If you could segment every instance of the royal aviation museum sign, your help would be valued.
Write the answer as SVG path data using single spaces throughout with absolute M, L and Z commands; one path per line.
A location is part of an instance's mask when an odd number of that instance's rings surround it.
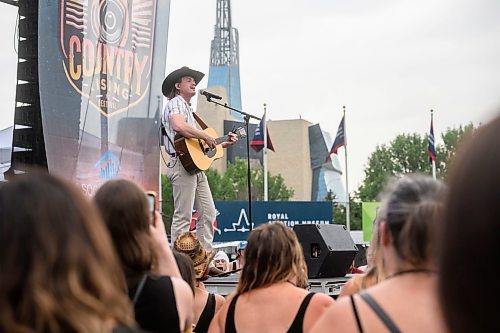
M 278 221 L 282 222 L 291 227 L 297 224 L 328 224 L 333 223 L 333 213 L 331 203 L 327 202 L 309 202 L 273 201 L 271 202 L 252 202 L 252 210 L 253 228 L 265 223 Z M 214 240 L 216 242 L 223 242 L 239 240 L 245 240 L 248 236 L 250 228 L 250 222 L 248 218 L 248 201 L 216 201 L 215 204 L 217 212 Z

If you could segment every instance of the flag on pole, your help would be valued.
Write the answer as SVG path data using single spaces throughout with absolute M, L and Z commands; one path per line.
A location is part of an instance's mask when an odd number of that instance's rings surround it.
M 263 117 L 263 118 L 257 127 L 255 131 L 255 133 L 250 143 L 250 145 L 255 151 L 260 152 L 264 147 L 264 135 L 263 137 L 264 129 L 264 121 L 265 117 Z M 266 127 L 267 139 L 267 148 L 273 151 L 274 152 L 275 151 L 270 137 L 268 129 Z
M 436 153 L 434 141 L 434 140 L 433 119 L 431 117 L 430 133 L 428 137 L 428 148 L 429 162 L 432 163 L 433 161 L 436 162 L 437 155 Z
M 325 160 L 325 163 L 329 159 L 331 154 L 337 154 L 337 149 L 345 145 L 345 141 L 344 122 L 344 115 L 339 125 L 335 139 L 333 145 L 328 154 Z

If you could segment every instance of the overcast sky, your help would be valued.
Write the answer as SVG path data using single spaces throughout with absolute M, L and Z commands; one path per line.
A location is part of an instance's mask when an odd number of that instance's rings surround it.
M 500 110 L 500 0 L 352 0 L 348 1 L 326 0 L 255 0 L 251 1 L 232 1 L 232 24 L 240 32 L 240 69 L 243 111 L 261 116 L 263 103 L 267 103 L 268 117 L 273 120 L 301 118 L 319 124 L 334 137 L 342 114 L 342 105 L 347 107 L 347 129 L 350 190 L 355 190 L 363 178 L 363 168 L 376 145 L 387 143 L 400 133 L 418 133 L 424 135 L 429 129 L 431 108 L 435 110 L 434 126 L 438 144 L 440 133 L 448 127 L 488 121 Z M 167 72 L 184 65 L 200 70 L 208 74 L 210 47 L 215 21 L 216 0 L 171 0 L 171 6 L 167 61 Z M 0 129 L 10 125 L 13 117 L 17 56 L 12 45 L 17 11 L 11 6 L 1 4 L 0 36 L 3 46 L 0 55 L 0 101 L 3 110 L 0 119 Z M 207 87 L 206 77 L 198 86 Z M 344 150 L 339 151 L 342 163 Z

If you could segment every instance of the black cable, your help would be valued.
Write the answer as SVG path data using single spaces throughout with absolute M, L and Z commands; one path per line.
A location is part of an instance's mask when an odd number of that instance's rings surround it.
M 158 128 L 158 145 L 160 150 L 160 154 L 164 163 L 168 168 L 168 165 L 164 157 L 163 150 L 162 152 L 161 145 L 161 140 L 162 130 L 163 124 L 161 124 Z
M 242 270 L 241 269 L 241 268 L 227 272 L 222 273 L 220 274 L 210 276 L 212 277 L 226 277 L 234 273 L 236 273 Z

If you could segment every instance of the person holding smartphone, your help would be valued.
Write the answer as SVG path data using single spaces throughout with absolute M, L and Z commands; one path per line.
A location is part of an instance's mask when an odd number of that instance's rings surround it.
M 193 294 L 188 284 L 182 279 L 174 257 L 168 243 L 164 226 L 160 213 L 156 211 L 153 204 L 157 201 L 154 195 L 148 195 L 136 184 L 126 179 L 115 179 L 107 182 L 99 189 L 94 197 L 94 201 L 99 209 L 112 237 L 115 249 L 119 256 L 127 284 L 129 297 L 133 301 L 136 322 L 144 329 L 154 332 L 182 332 L 190 329 L 193 319 L 192 309 L 193 303 Z

